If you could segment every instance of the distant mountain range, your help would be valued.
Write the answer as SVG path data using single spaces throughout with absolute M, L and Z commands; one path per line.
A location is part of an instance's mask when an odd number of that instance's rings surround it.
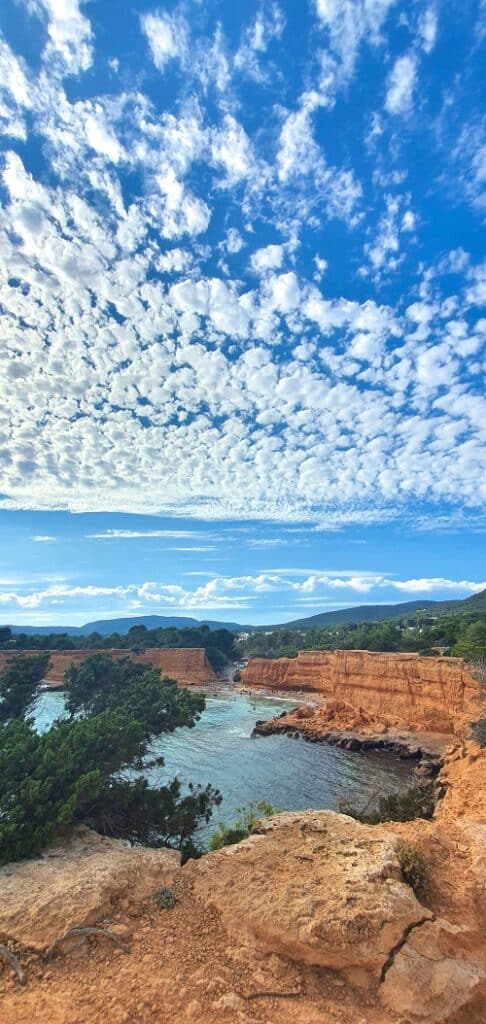
M 104 636 L 114 633 L 125 634 L 134 626 L 144 626 L 148 629 L 167 628 L 196 628 L 206 625 L 212 630 L 224 628 L 233 632 L 238 632 L 254 628 L 231 622 L 221 622 L 214 620 L 199 620 L 188 617 L 150 615 L 144 616 L 97 620 L 85 624 L 81 626 L 39 626 L 9 625 L 14 634 L 39 635 L 55 634 L 86 635 L 96 632 Z
M 134 626 L 144 625 L 147 629 L 166 628 L 186 628 L 208 626 L 211 630 L 226 629 L 232 632 L 241 632 L 283 629 L 295 629 L 301 631 L 338 624 L 365 622 L 375 622 L 404 616 L 422 609 L 430 614 L 443 614 L 453 611 L 472 611 L 486 609 L 486 589 L 463 600 L 451 600 L 438 602 L 421 600 L 387 605 L 361 605 L 349 608 L 326 612 L 284 623 L 257 627 L 233 622 L 225 622 L 214 620 L 202 620 L 186 617 L 152 615 L 93 621 L 80 626 L 35 626 L 13 625 L 9 626 L 14 634 L 56 634 L 87 635 L 96 632 L 104 636 L 114 633 L 125 634 Z
M 482 609 L 486 610 L 486 589 L 465 599 L 440 601 L 419 600 L 387 605 L 361 605 L 349 608 L 320 613 L 301 619 L 293 620 L 280 627 L 274 626 L 261 627 L 267 629 L 285 628 L 300 630 L 306 630 L 336 624 L 383 621 L 387 619 L 405 616 L 419 610 L 423 610 L 431 614 L 444 614 L 453 610 L 464 611 Z

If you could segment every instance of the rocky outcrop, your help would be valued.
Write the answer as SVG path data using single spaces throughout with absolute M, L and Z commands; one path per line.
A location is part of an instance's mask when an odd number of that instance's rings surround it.
M 444 733 L 460 731 L 466 722 L 478 717 L 477 710 L 479 688 L 462 659 L 441 657 L 424 657 L 414 654 L 377 653 L 365 651 L 302 651 L 294 659 L 252 659 L 241 674 L 242 686 L 292 692 L 301 691 L 313 693 L 343 701 L 380 719 L 392 717 L 396 723 L 408 723 L 412 728 Z
M 125 912 L 134 908 L 159 888 L 170 884 L 180 864 L 180 855 L 172 850 L 157 851 L 141 848 L 130 849 L 123 841 L 101 836 L 81 826 L 70 839 L 52 846 L 41 858 L 10 865 L 0 868 L 0 942 L 10 940 L 38 951 L 45 950 L 57 938 L 74 927 L 92 926 L 112 917 L 121 901 Z
M 340 700 L 331 699 L 319 706 L 302 705 L 271 719 L 257 721 L 253 735 L 266 736 L 277 734 L 286 734 L 297 738 L 302 737 L 311 742 L 324 742 L 352 751 L 380 751 L 419 761 L 418 772 L 422 775 L 435 776 L 440 768 L 442 752 L 450 742 L 451 735 L 433 732 L 413 731 L 406 725 L 402 728 L 397 727 L 397 719 L 389 715 L 382 719 Z
M 216 676 L 203 648 L 148 648 L 143 651 L 132 651 L 124 649 L 110 649 L 102 651 L 92 650 L 49 651 L 49 664 L 45 682 L 55 687 L 63 683 L 65 671 L 74 663 L 78 663 L 90 654 L 105 653 L 116 659 L 127 657 L 161 670 L 161 673 L 175 679 L 180 685 L 205 684 L 216 681 Z M 0 670 L 7 660 L 18 653 L 33 655 L 40 652 L 32 650 L 21 652 L 0 652 Z
M 442 920 L 425 922 L 423 926 L 409 934 L 406 942 L 396 954 L 384 980 L 380 995 L 382 1003 L 406 1020 L 439 1024 L 449 1020 L 480 1021 L 482 1012 L 486 1006 L 485 967 L 483 955 L 468 948 L 468 930 Z
M 280 815 L 262 823 L 248 840 L 209 856 L 195 868 L 195 892 L 198 898 L 212 901 L 220 912 L 229 933 L 236 937 L 242 930 L 266 952 L 283 954 L 299 962 L 344 972 L 353 983 L 366 987 L 373 981 L 377 984 L 391 951 L 405 934 L 432 917 L 432 913 L 419 903 L 410 888 L 401 881 L 397 849 L 399 838 L 391 833 L 383 834 L 346 816 L 330 811 Z M 238 896 L 235 900 L 235 879 L 238 883 Z

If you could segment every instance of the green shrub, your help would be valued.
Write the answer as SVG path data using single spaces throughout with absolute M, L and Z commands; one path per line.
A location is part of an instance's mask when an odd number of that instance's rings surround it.
M 375 824 L 390 820 L 404 822 L 418 818 L 430 819 L 433 815 L 435 804 L 435 789 L 433 781 L 428 780 L 414 785 L 403 791 L 397 791 L 379 799 L 377 808 L 372 811 L 357 808 L 345 799 L 339 802 L 339 810 L 364 823 Z
M 401 873 L 403 881 L 410 886 L 416 893 L 421 891 L 426 887 L 428 878 L 427 873 L 426 859 L 423 854 L 414 844 L 403 841 L 398 845 L 397 850 Z
M 20 719 L 24 717 L 35 696 L 39 685 L 47 671 L 49 659 L 48 654 L 40 654 L 32 656 L 17 654 L 10 659 L 0 673 L 0 723 L 7 722 L 16 718 Z
M 486 747 L 486 718 L 482 718 L 477 721 L 471 724 L 471 729 L 473 736 L 475 740 L 482 748 Z
M 154 893 L 154 901 L 159 909 L 170 909 L 175 905 L 176 901 L 175 893 L 171 888 L 164 887 Z
M 106 835 L 123 838 L 133 843 L 154 846 L 173 846 L 186 858 L 198 852 L 192 837 L 201 821 L 209 822 L 213 807 L 221 802 L 221 795 L 210 786 L 190 786 L 183 797 L 178 778 L 158 788 L 150 787 L 145 777 L 134 777 L 132 771 L 164 762 L 159 758 L 149 762 L 149 745 L 154 738 L 182 726 L 193 726 L 204 708 L 204 698 L 177 687 L 174 681 L 159 678 L 161 672 L 125 661 L 114 661 L 107 655 L 90 656 L 67 672 L 71 683 L 68 702 L 71 718 L 54 722 L 42 735 L 35 731 L 32 720 L 23 718 L 45 666 L 45 655 L 12 660 L 0 677 L 0 865 L 39 854 L 64 828 L 82 823 Z
M 220 824 L 216 832 L 211 837 L 209 847 L 211 851 L 219 850 L 226 846 L 236 844 L 249 836 L 257 822 L 263 818 L 270 817 L 279 812 L 271 804 L 265 801 L 251 802 L 235 811 L 238 816 L 232 825 Z

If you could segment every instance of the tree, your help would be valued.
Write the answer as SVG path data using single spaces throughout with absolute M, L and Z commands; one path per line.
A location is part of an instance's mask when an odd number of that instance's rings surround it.
M 127 659 L 115 662 L 106 654 L 90 656 L 67 672 L 72 689 L 68 701 L 71 718 L 56 722 L 42 736 L 35 732 L 31 721 L 22 721 L 22 711 L 0 728 L 0 863 L 38 854 L 62 829 L 83 822 L 103 833 L 157 846 L 165 843 L 180 849 L 185 857 L 196 852 L 192 837 L 201 818 L 209 821 L 214 804 L 221 801 L 220 793 L 210 787 L 190 787 L 187 795 L 181 797 L 181 785 L 177 779 L 158 789 L 151 789 L 145 779 L 133 777 L 133 770 L 147 766 L 148 745 L 152 737 L 182 725 L 193 726 L 204 706 L 204 698 L 179 688 L 171 679 L 160 680 L 160 672 L 145 669 Z
M 486 657 L 486 618 L 469 624 L 462 635 L 458 639 L 453 650 L 455 655 L 470 660 L 475 660 Z
M 10 641 L 12 637 L 12 633 L 10 627 L 6 626 L 0 626 L 0 646 L 4 646 L 6 644 Z
M 33 699 L 39 684 L 46 674 L 49 658 L 47 654 L 31 655 L 32 656 L 19 654 L 9 659 L 0 676 L 0 723 L 16 717 L 22 718 Z

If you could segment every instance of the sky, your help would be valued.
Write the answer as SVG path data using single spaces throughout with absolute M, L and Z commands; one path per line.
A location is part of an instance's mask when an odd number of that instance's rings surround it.
M 247 623 L 277 622 L 353 605 L 468 596 L 486 587 L 484 524 L 486 466 L 484 441 L 486 133 L 483 117 L 486 5 L 478 0 L 270 0 L 165 2 L 144 0 L 2 0 L 0 18 L 0 620 L 11 623 L 72 624 L 121 615 L 174 614 Z

